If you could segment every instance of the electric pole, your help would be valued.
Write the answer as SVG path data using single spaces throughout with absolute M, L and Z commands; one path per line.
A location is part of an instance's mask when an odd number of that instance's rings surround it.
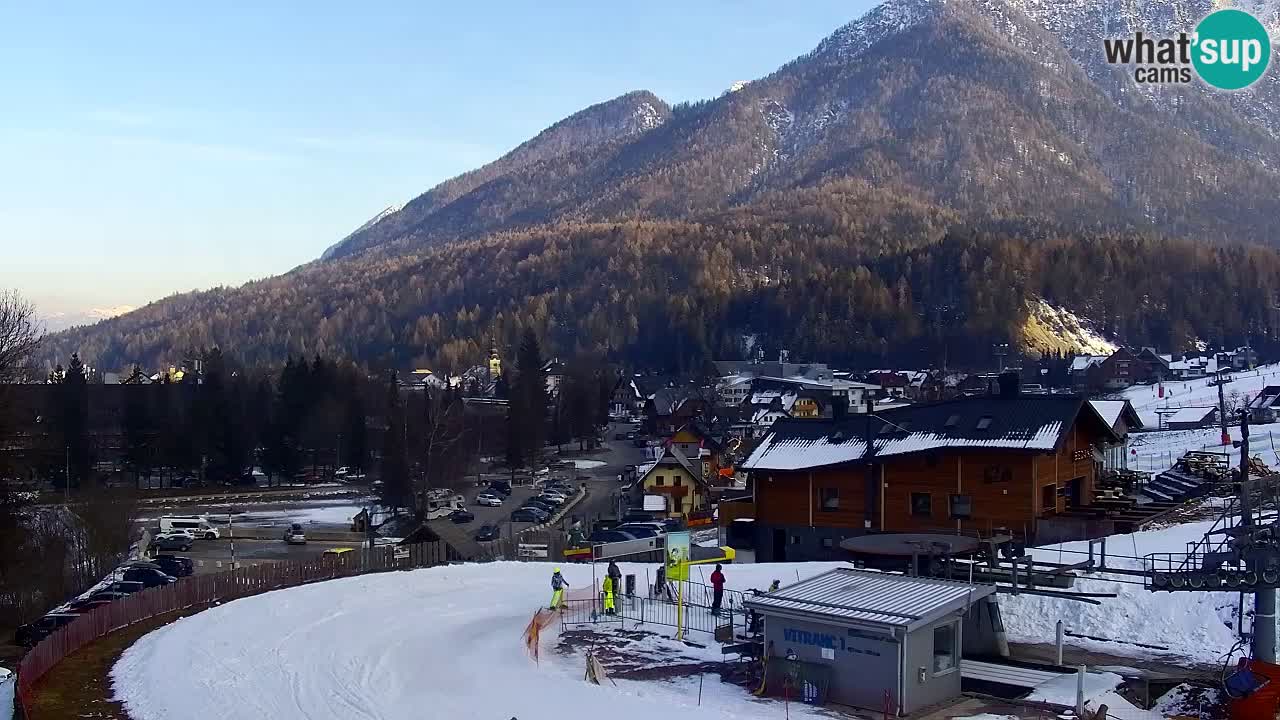
M 1240 471 L 1240 488 L 1242 523 L 1245 529 L 1245 558 L 1247 567 L 1261 578 L 1267 566 L 1266 558 L 1275 556 L 1268 550 L 1262 551 L 1255 547 L 1253 540 L 1254 522 L 1251 488 L 1249 477 L 1249 420 L 1247 410 L 1242 410 L 1241 414 Z M 1276 589 L 1273 585 L 1255 589 L 1255 611 L 1253 623 L 1253 658 L 1262 662 L 1275 664 L 1276 660 Z
M 1228 431 L 1228 418 L 1225 405 L 1224 390 L 1221 373 L 1216 373 L 1215 376 L 1218 386 L 1219 404 L 1219 412 L 1221 427 L 1221 444 L 1225 446 L 1231 444 L 1230 437 Z

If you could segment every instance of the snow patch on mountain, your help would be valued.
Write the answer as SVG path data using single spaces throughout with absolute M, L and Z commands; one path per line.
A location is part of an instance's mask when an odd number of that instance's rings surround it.
M 406 203 L 398 203 L 387 207 L 359 227 L 341 240 L 325 250 L 320 259 L 324 261 L 330 260 L 343 245 L 350 239 L 371 228 L 389 216 L 399 211 L 404 207 Z
M 638 105 L 633 115 L 636 119 L 636 126 L 641 130 L 650 130 L 660 126 L 665 122 L 665 117 L 650 103 L 646 102 Z
M 1033 350 L 1060 350 L 1064 352 L 1076 352 L 1089 355 L 1111 355 L 1119 346 L 1091 327 L 1090 323 L 1065 308 L 1054 306 L 1042 299 L 1037 299 L 1028 306 L 1028 316 L 1024 331 L 1024 342 L 1027 348 Z

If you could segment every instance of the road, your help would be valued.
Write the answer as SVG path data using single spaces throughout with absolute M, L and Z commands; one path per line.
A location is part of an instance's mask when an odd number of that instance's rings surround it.
M 236 539 L 234 543 L 236 562 L 241 567 L 288 560 L 303 560 L 319 556 L 327 549 L 338 547 L 350 547 L 357 544 L 348 542 L 322 542 L 310 541 L 304 545 L 289 545 L 280 540 L 254 540 Z M 189 552 L 175 553 L 191 558 L 195 566 L 195 573 L 200 574 L 224 571 L 230 569 L 232 543 L 227 538 L 216 540 L 198 540 Z

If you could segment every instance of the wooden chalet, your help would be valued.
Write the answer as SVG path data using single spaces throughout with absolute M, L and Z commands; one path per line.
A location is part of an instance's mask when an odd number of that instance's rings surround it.
M 1000 393 L 913 406 L 867 415 L 843 415 L 826 420 L 779 420 L 742 465 L 752 475 L 756 560 L 787 561 L 841 558 L 840 540 L 869 532 L 936 532 L 990 535 L 1000 530 L 1032 542 L 1047 522 L 1093 501 L 1100 464 L 1099 448 L 1117 442 L 1113 429 L 1088 402 L 1077 396 L 1020 394 L 1015 376 L 1003 376 Z M 1063 530 L 1054 527 L 1052 535 L 1060 538 Z

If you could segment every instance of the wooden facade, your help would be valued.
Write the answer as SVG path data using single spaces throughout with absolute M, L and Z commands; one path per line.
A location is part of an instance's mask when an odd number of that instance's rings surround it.
M 1096 465 L 1090 435 L 1077 421 L 1056 452 L 1043 453 L 992 449 L 956 449 L 889 457 L 872 465 L 872 473 L 879 486 L 872 514 L 866 512 L 868 469 L 860 464 L 793 472 L 759 472 L 755 479 L 756 521 L 765 527 L 847 528 L 854 535 L 866 530 L 894 532 L 960 532 L 988 535 L 999 529 L 1024 537 L 1034 537 L 1037 521 L 1076 506 L 1090 505 L 1094 496 Z

